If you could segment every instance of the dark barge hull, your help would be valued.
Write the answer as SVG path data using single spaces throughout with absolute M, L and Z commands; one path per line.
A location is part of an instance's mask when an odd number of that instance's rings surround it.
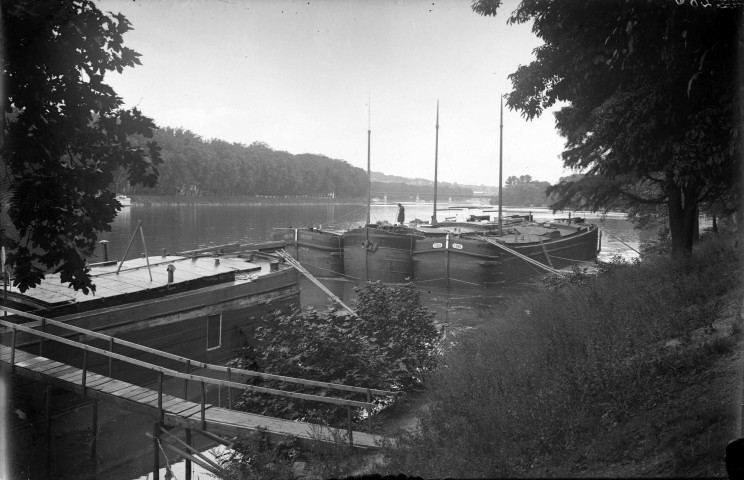
M 345 276 L 353 280 L 362 281 L 379 281 L 385 283 L 404 283 L 413 281 L 413 261 L 412 254 L 417 240 L 424 236 L 411 233 L 411 229 L 404 227 L 390 227 L 368 226 L 351 230 L 344 233 L 344 262 Z
M 274 233 L 273 239 L 283 241 L 286 245 L 285 250 L 315 277 L 331 277 L 344 275 L 343 246 L 344 237 L 340 234 L 316 229 L 289 229 Z
M 429 237 L 417 240 L 413 254 L 414 264 L 414 279 L 418 285 L 446 288 L 482 288 L 511 283 L 544 273 L 543 270 L 475 236 L 462 236 L 451 235 L 445 236 Z M 550 264 L 545 255 L 546 250 L 554 268 L 563 268 L 575 262 L 595 259 L 597 255 L 598 228 L 594 226 L 578 228 L 576 233 L 559 238 L 542 241 L 542 245 L 538 242 L 504 244 L 508 247 L 546 265 Z

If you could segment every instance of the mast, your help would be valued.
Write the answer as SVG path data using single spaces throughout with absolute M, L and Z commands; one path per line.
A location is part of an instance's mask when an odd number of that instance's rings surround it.
M 503 198 L 502 191 L 502 176 L 503 142 L 503 97 L 501 97 L 500 114 L 500 138 L 499 161 L 499 200 L 498 221 L 498 225 L 499 235 L 503 237 L 502 212 L 502 203 Z
M 368 102 L 368 144 L 367 167 L 368 180 L 367 191 L 368 195 L 367 196 L 367 211 L 366 224 L 369 225 L 370 224 L 371 192 L 371 98 Z
M 439 121 L 439 100 L 437 100 L 436 128 L 435 147 L 435 161 L 434 184 L 433 213 L 432 218 L 432 225 L 437 225 L 437 190 L 438 180 L 437 176 L 438 172 L 438 143 Z
M 368 100 L 368 144 L 367 167 L 368 178 L 367 193 L 367 216 L 365 228 L 365 280 L 369 283 L 369 247 L 370 243 L 369 236 L 369 232 L 371 201 L 371 94 Z

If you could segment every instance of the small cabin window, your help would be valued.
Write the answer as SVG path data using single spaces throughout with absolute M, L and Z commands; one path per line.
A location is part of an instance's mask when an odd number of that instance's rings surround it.
M 207 350 L 211 350 L 219 348 L 221 345 L 222 319 L 221 313 L 214 315 L 209 315 L 207 322 Z

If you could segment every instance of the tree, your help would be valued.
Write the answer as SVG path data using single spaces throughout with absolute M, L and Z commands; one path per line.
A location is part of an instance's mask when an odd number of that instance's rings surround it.
M 741 50 L 742 6 L 732 3 L 718 2 L 710 9 L 672 1 L 647 2 L 638 0 L 563 2 L 545 0 L 524 0 L 511 15 L 509 23 L 534 21 L 533 30 L 545 43 L 535 50 L 535 60 L 510 75 L 514 89 L 508 96 L 507 105 L 530 120 L 558 102 L 569 103 L 555 114 L 558 131 L 566 138 L 563 165 L 585 174 L 580 183 L 562 182 L 551 191 L 563 197 L 554 208 L 580 197 L 585 208 L 601 209 L 622 197 L 637 203 L 663 203 L 667 208 L 672 239 L 672 256 L 682 259 L 692 248 L 699 205 L 721 197 L 738 195 L 742 93 L 735 66 Z M 501 0 L 475 0 L 473 10 L 484 15 L 495 15 Z
M 98 232 L 108 230 L 120 206 L 110 188 L 118 169 L 127 170 L 129 184 L 154 185 L 157 179 L 156 167 L 160 162 L 159 148 L 153 141 L 140 146 L 132 142 L 132 136 L 151 137 L 155 124 L 136 109 L 126 110 L 112 88 L 104 83 L 105 74 L 139 64 L 139 54 L 123 46 L 122 35 L 132 27 L 124 16 L 101 13 L 90 0 L 2 0 L 4 42 L 2 46 L 2 82 L 6 89 L 1 127 L 0 156 L 3 168 L 3 182 L 7 189 L 0 200 L 8 215 L 1 217 L 0 242 L 11 251 L 7 259 L 14 272 L 13 284 L 23 291 L 38 284 L 48 270 L 60 274 L 61 281 L 87 293 L 95 289 L 85 260 L 93 254 Z

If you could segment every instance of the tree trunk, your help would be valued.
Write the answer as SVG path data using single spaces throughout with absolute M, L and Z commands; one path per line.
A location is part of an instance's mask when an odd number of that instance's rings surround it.
M 686 259 L 692 251 L 695 234 L 694 230 L 697 224 L 696 220 L 698 199 L 696 193 L 696 189 L 692 187 L 681 188 L 671 183 L 667 184 L 669 218 L 672 241 L 672 256 L 673 260 L 678 261 Z

